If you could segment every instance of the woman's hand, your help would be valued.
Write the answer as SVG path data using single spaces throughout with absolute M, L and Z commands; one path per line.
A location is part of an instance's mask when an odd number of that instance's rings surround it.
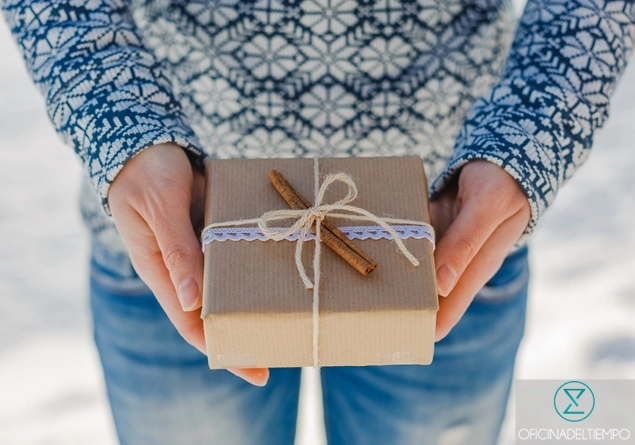
M 117 176 L 110 188 L 108 199 L 114 221 L 127 247 L 135 270 L 153 292 L 169 318 L 186 341 L 205 354 L 205 343 L 202 320 L 200 316 L 203 269 L 203 256 L 194 226 L 202 228 L 204 187 L 204 177 L 199 173 L 194 173 L 188 158 L 182 148 L 173 144 L 161 144 L 146 149 L 129 161 Z M 268 369 L 230 369 L 232 373 L 255 385 L 265 385 L 270 374 Z
M 437 231 L 437 246 L 435 252 L 435 260 L 439 295 L 448 297 L 440 299 L 440 308 L 437 315 L 436 340 L 444 338 L 464 314 L 476 294 L 498 270 L 513 246 L 525 230 L 530 218 L 530 208 L 527 198 L 515 180 L 502 168 L 490 162 L 478 160 L 470 162 L 463 167 L 455 184 L 447 189 L 441 197 L 430 204 L 432 224 Z

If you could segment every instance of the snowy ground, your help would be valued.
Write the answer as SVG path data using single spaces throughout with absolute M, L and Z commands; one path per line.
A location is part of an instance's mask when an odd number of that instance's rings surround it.
M 113 445 L 115 441 L 91 336 L 86 295 L 86 269 L 87 243 L 76 205 L 80 166 L 71 152 L 56 137 L 47 120 L 39 94 L 31 84 L 4 23 L 0 23 L 0 444 L 14 445 Z M 518 365 L 518 378 L 635 378 L 635 229 L 635 67 L 633 62 L 614 97 L 611 121 L 598 137 L 592 157 L 560 195 L 556 205 L 547 213 L 532 241 L 533 282 L 528 326 Z M 320 417 L 315 404 L 315 374 L 311 372 L 305 389 L 299 445 L 323 444 L 315 419 Z M 512 443 L 511 423 L 507 423 L 502 442 Z

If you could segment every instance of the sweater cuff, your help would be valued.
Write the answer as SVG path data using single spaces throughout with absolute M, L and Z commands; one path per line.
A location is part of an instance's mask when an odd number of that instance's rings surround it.
M 107 116 L 108 111 L 99 119 L 91 119 L 91 125 L 103 127 L 98 131 L 94 129 L 87 148 L 87 160 L 85 164 L 93 186 L 101 199 L 101 203 L 107 215 L 111 215 L 108 203 L 108 194 L 111 184 L 127 162 L 143 150 L 155 145 L 165 143 L 173 143 L 183 148 L 195 167 L 202 168 L 203 161 L 206 156 L 196 136 L 189 126 L 184 122 L 178 114 L 165 115 L 137 104 L 134 110 L 116 110 L 116 116 Z M 111 104 L 105 104 L 106 109 Z

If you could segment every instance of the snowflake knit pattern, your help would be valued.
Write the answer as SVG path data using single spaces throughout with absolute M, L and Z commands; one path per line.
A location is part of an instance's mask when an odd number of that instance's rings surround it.
M 510 2 L 491 0 L 464 1 L 328 0 L 132 0 L 3 0 L 2 9 L 32 77 L 46 99 L 48 114 L 57 131 L 81 158 L 93 189 L 82 192 L 83 217 L 96 235 L 115 244 L 116 232 L 108 214 L 107 189 L 126 162 L 145 147 L 164 142 L 175 142 L 200 160 L 203 156 L 232 157 L 357 156 L 419 154 L 432 181 L 431 195 L 438 194 L 464 163 L 484 158 L 504 168 L 516 179 L 530 200 L 532 215 L 527 235 L 563 185 L 588 156 L 594 133 L 608 119 L 609 99 L 632 51 L 635 34 L 635 7 L 632 2 L 591 0 L 530 0 L 517 26 Z

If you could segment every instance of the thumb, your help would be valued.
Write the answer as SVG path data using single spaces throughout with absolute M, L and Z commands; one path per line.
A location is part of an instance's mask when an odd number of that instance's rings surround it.
M 150 228 L 154 233 L 166 267 L 177 294 L 181 306 L 184 311 L 192 311 L 199 308 L 201 304 L 201 295 L 203 268 L 203 257 L 198 240 L 193 228 L 190 218 L 190 198 L 188 193 L 187 199 L 179 199 L 169 200 L 170 209 L 149 222 Z
M 164 263 L 178 297 L 181 306 L 184 311 L 192 311 L 200 307 L 203 269 L 203 255 L 192 224 L 191 212 L 193 177 L 189 161 L 179 148 L 178 150 L 164 150 L 153 175 L 149 179 L 153 187 L 146 187 L 144 203 L 137 207 L 141 217 L 145 220 L 154 235 Z
M 438 242 L 435 252 L 435 262 L 437 266 L 437 272 L 438 294 L 446 297 L 452 290 L 467 267 L 496 228 L 498 224 L 489 217 L 489 209 L 481 204 L 477 199 L 465 200 L 456 217 Z

